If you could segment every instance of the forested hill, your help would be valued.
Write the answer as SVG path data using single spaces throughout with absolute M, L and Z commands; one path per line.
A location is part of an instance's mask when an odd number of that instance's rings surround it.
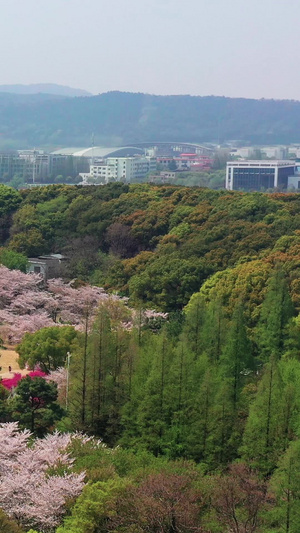
M 0 187 L 1 224 L 0 235 L 3 244 L 10 250 L 30 257 L 51 252 L 62 252 L 69 258 L 66 275 L 69 279 L 78 278 L 117 291 L 130 298 L 134 306 L 137 302 L 168 312 L 182 309 L 194 293 L 201 290 L 210 292 L 214 288 L 229 303 L 243 294 L 249 302 L 250 310 L 262 300 L 267 280 L 276 265 L 281 265 L 287 276 L 293 301 L 298 308 L 300 301 L 300 286 L 297 280 L 300 272 L 300 194 L 277 194 L 245 193 L 173 186 L 131 185 L 116 183 L 101 187 L 88 187 L 55 185 L 19 192 L 4 185 Z
M 16 430 L 15 424 L 0 424 L 0 443 L 2 447 L 0 507 L 9 517 L 0 512 L 0 530 L 8 532 L 54 533 L 182 532 L 221 533 L 299 533 L 300 489 L 300 194 L 247 193 L 182 187 L 115 183 L 99 187 L 53 185 L 20 192 L 0 184 L 1 295 L 0 312 L 2 331 L 8 340 L 22 339 L 17 349 L 22 367 L 39 368 L 48 373 L 47 381 L 31 374 L 18 382 L 4 378 L 0 401 L 0 422 L 18 421 L 21 429 L 28 428 L 38 438 L 57 428 L 64 434 L 49 434 L 42 442 Z M 65 274 L 72 283 L 53 280 L 42 286 L 39 277 L 14 270 L 26 267 L 26 258 L 20 252 L 29 256 L 50 252 L 64 252 L 68 257 Z M 106 445 L 78 433 L 73 438 L 65 433 L 71 430 L 102 438 Z M 88 281 L 114 292 L 111 297 L 100 289 L 81 282 Z M 15 386 L 14 397 L 7 397 L 8 386 Z M 20 529 L 10 519 L 18 520 Z
M 9 85 L 0 85 L 0 93 L 4 93 L 23 94 L 27 95 L 32 94 L 41 94 L 56 95 L 72 97 L 85 96 L 91 96 L 91 93 L 81 89 L 78 89 L 67 86 L 50 83 L 41 83 L 39 84 L 33 84 L 25 85 L 21 84 Z
M 300 101 L 254 100 L 210 96 L 202 97 L 185 95 L 175 96 L 157 96 L 138 93 L 109 92 L 97 96 L 62 99 L 43 95 L 11 95 L 0 92 L 0 146 L 17 147 L 51 145 L 55 146 L 64 145 L 81 146 L 90 145 L 92 133 L 96 144 L 111 145 L 120 145 L 133 142 L 156 141 L 216 142 L 234 139 L 260 144 L 300 142 Z

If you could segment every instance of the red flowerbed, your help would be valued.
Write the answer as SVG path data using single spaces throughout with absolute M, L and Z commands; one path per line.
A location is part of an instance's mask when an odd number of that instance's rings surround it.
M 26 376 L 23 376 L 19 373 L 14 373 L 12 377 L 10 378 L 6 378 L 2 379 L 1 383 L 7 390 L 11 390 L 11 389 L 16 387 L 17 386 L 19 381 Z M 43 377 L 47 375 L 43 372 L 38 370 L 34 371 L 30 371 L 27 375 L 32 378 L 37 377 Z

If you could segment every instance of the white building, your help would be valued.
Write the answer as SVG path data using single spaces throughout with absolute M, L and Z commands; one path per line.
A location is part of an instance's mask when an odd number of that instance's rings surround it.
M 95 161 L 90 167 L 90 176 L 98 182 L 101 183 L 107 183 L 111 181 L 123 181 L 128 182 L 137 181 L 147 176 L 149 172 L 156 171 L 156 159 L 148 156 L 143 157 L 109 157 L 99 161 Z

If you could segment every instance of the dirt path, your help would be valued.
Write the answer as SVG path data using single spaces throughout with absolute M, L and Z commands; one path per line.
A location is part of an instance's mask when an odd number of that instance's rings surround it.
M 0 349 L 0 366 L 1 368 L 0 373 L 0 377 L 5 378 L 13 377 L 13 373 L 18 372 L 22 374 L 22 375 L 26 375 L 27 371 L 25 369 L 21 371 L 17 361 L 18 355 L 13 346 L 7 346 L 7 349 Z M 9 372 L 9 365 L 11 368 L 11 372 Z

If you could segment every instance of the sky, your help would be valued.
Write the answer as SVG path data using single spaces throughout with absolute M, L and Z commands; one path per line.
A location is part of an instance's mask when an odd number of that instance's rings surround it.
M 0 84 L 57 83 L 87 90 L 94 94 L 115 90 L 156 94 L 220 95 L 238 97 L 288 99 L 300 99 L 300 69 L 298 65 L 300 0 L 58 0 L 0 0 Z

